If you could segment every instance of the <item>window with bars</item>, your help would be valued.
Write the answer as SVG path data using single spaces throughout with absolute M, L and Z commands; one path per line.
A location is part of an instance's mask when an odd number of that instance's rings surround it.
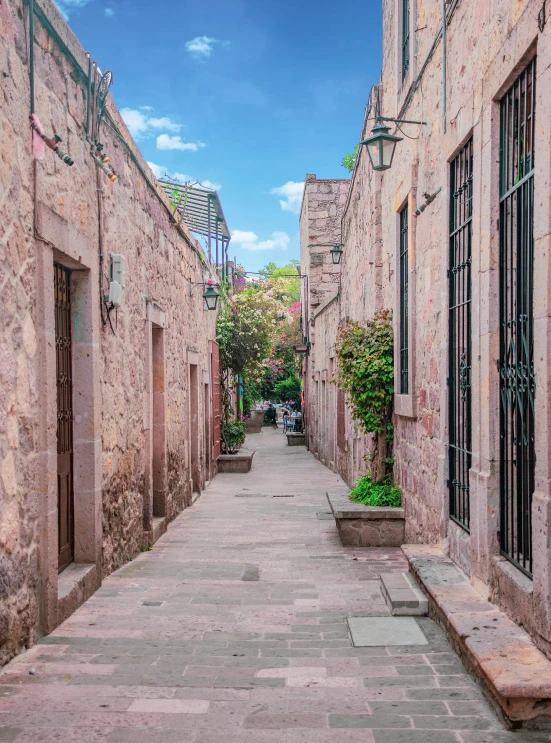
M 408 290 L 409 286 L 408 247 L 408 208 L 406 204 L 399 215 L 400 230 L 399 251 L 399 296 L 400 306 L 399 315 L 400 319 L 399 326 L 399 336 L 400 360 L 399 364 L 400 382 L 400 394 L 408 394 L 409 390 L 409 343 L 408 320 Z
M 402 23 L 401 46 L 401 65 L 402 81 L 404 81 L 408 74 L 410 63 L 410 0 L 401 0 L 402 6 Z
M 499 296 L 500 350 L 499 367 L 500 383 L 500 542 L 502 554 L 528 575 L 532 575 L 532 499 L 535 483 L 534 402 L 535 397 L 533 305 L 534 267 L 533 219 L 534 215 L 534 143 L 536 64 L 535 58 L 519 76 L 500 101 L 500 147 Z
M 449 284 L 449 497 L 450 517 L 468 531 L 470 524 L 469 473 L 471 465 L 471 311 L 472 296 L 471 286 L 473 167 L 473 143 L 471 138 L 450 164 L 450 227 L 448 280 Z

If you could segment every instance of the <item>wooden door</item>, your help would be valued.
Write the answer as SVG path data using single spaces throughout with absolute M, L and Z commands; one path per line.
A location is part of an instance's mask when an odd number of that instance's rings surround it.
M 59 573 L 74 560 L 74 506 L 73 483 L 73 422 L 72 399 L 72 349 L 70 271 L 58 264 L 54 264 L 55 322 L 57 400 L 57 453 L 58 513 L 58 567 Z
M 220 375 L 219 352 L 219 346 L 215 341 L 211 341 L 211 369 L 212 389 L 213 423 L 212 427 L 213 437 L 213 460 L 216 461 L 219 457 L 221 452 L 220 441 L 221 412 Z

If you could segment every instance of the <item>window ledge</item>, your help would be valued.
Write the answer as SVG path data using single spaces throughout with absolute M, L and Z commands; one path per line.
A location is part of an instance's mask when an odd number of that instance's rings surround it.
M 417 412 L 416 397 L 411 394 L 394 394 L 394 413 L 400 417 L 417 418 Z

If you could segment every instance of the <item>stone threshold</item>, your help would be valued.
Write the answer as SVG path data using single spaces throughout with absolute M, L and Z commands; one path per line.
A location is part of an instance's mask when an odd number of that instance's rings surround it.
M 510 728 L 537 727 L 538 722 L 548 724 L 551 713 L 551 662 L 536 646 L 530 636 L 495 605 L 487 601 L 474 589 L 466 575 L 439 547 L 430 545 L 403 545 L 402 550 L 408 560 L 410 569 L 428 596 L 430 613 L 442 624 L 466 665 L 481 682 L 491 701 Z
M 58 577 L 58 614 L 56 626 L 61 624 L 98 589 L 101 584 L 101 577 L 94 563 L 71 563 Z

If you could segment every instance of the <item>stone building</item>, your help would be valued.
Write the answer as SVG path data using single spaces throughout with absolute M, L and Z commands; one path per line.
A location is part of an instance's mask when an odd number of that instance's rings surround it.
M 473 586 L 527 628 L 541 649 L 551 656 L 551 463 L 549 438 L 550 280 L 550 209 L 549 202 L 551 130 L 548 125 L 550 80 L 551 30 L 541 0 L 498 0 L 476 3 L 460 0 L 447 1 L 445 25 L 440 0 L 389 0 L 384 3 L 382 75 L 366 110 L 360 140 L 370 136 L 374 115 L 423 123 L 398 125 L 396 135 L 400 137 L 390 169 L 373 171 L 365 146 L 360 148 L 344 207 L 335 192 L 330 202 L 341 215 L 343 252 L 339 285 L 336 275 L 333 294 L 326 293 L 327 277 L 315 275 L 309 244 L 326 235 L 339 239 L 335 223 L 312 218 L 317 191 L 326 182 L 307 177 L 301 217 L 302 272 L 308 274 L 308 316 L 305 329 L 312 345 L 304 366 L 309 446 L 351 485 L 367 466 L 363 459 L 369 443 L 355 429 L 342 398 L 330 387 L 337 327 L 345 317 L 365 321 L 381 308 L 393 310 L 395 337 L 395 480 L 402 490 L 406 512 L 406 541 L 440 546 L 468 575 Z
M 199 244 L 178 216 L 135 145 L 110 96 L 98 135 L 105 148 L 91 156 L 91 140 L 102 100 L 94 98 L 91 113 L 92 127 L 87 127 L 89 59 L 50 0 L 35 5 L 33 35 L 28 1 L 2 0 L 0 14 L 0 354 L 0 663 L 5 662 L 39 635 L 50 631 L 98 588 L 102 578 L 149 546 L 215 474 L 219 443 L 219 396 L 215 315 L 203 309 L 204 282 L 212 270 Z M 71 168 L 47 146 L 42 160 L 34 158 L 29 117 L 32 105 L 47 136 L 57 133 L 74 162 Z M 113 183 L 108 168 L 112 167 L 119 178 Z M 102 153 L 111 160 L 101 168 Z

